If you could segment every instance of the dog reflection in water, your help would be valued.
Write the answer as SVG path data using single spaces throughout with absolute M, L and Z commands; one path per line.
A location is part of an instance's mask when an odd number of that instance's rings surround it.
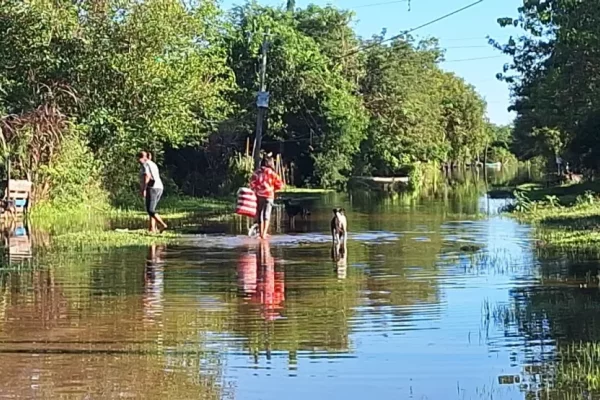
M 238 262 L 238 286 L 248 303 L 261 305 L 262 315 L 265 320 L 274 320 L 281 316 L 279 312 L 283 307 L 282 304 L 285 298 L 284 272 L 275 272 L 275 261 L 271 254 L 268 241 L 261 241 L 256 252 L 249 252 L 242 255 Z
M 331 256 L 334 263 L 338 278 L 339 279 L 345 279 L 347 274 L 347 248 L 340 243 L 333 242 L 331 250 Z

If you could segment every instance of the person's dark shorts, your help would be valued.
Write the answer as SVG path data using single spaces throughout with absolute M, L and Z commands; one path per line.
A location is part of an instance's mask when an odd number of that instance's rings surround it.
M 162 195 L 163 189 L 151 188 L 147 188 L 146 193 L 146 210 L 149 216 L 154 216 L 156 212 L 156 208 L 160 199 Z
M 257 223 L 269 221 L 271 216 L 274 201 L 272 199 L 268 199 L 264 197 L 257 196 L 257 208 L 256 221 Z

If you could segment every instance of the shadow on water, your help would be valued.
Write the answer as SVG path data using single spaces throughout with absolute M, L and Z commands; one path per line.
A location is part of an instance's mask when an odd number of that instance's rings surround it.
M 4 229 L 4 268 L 0 270 L 0 352 L 5 361 L 0 366 L 0 394 L 15 398 L 202 398 L 277 399 L 334 398 L 531 399 L 595 398 L 600 352 L 594 346 L 600 334 L 597 260 L 542 256 L 534 247 L 529 227 L 496 214 L 503 201 L 484 196 L 490 186 L 471 173 L 450 180 L 444 176 L 416 193 L 387 196 L 372 193 L 330 194 L 303 200 L 312 210 L 308 221 L 297 220 L 293 230 L 279 209 L 272 239 L 265 243 L 243 237 L 245 221 L 224 221 L 196 228 L 188 241 L 179 246 L 124 249 L 99 253 L 35 253 L 35 242 L 48 240 L 29 226 L 15 226 Z M 349 246 L 342 254 L 330 243 L 329 220 L 333 206 L 345 206 L 349 219 Z M 506 182 L 513 178 L 490 175 L 490 181 Z

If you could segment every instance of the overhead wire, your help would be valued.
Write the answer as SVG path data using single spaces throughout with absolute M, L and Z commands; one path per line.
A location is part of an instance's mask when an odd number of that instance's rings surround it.
M 442 63 L 459 62 L 474 61 L 478 60 L 493 59 L 502 58 L 505 56 L 499 55 L 497 56 L 477 57 L 461 59 L 449 60 L 441 61 Z
M 358 53 L 386 42 L 392 41 L 403 36 L 441 21 L 471 8 L 483 2 L 485 0 L 477 0 L 465 6 L 448 13 L 429 21 L 410 29 L 403 31 L 400 33 L 389 38 L 378 41 L 364 46 L 360 46 L 354 50 L 353 50 L 336 58 L 339 60 Z M 353 7 L 354 9 L 371 7 L 408 2 L 408 0 L 396 0 L 392 1 L 368 4 L 365 4 Z M 499 58 L 504 56 L 490 56 L 488 57 L 477 57 L 461 59 L 442 61 L 440 62 L 463 62 Z M 441 39 L 445 41 L 460 41 L 481 40 L 485 40 L 485 37 L 472 37 L 468 38 L 459 38 Z M 446 48 L 452 49 L 467 48 L 484 48 L 489 46 L 477 46 L 451 46 Z M 284 140 L 284 142 L 289 142 L 311 140 L 313 140 L 308 138 L 295 138 L 297 139 Z
M 375 43 L 369 44 L 358 48 L 337 58 L 339 59 L 351 56 L 360 52 L 376 46 L 386 42 L 392 41 L 403 36 L 433 24 L 467 10 L 484 1 L 485 0 L 478 0 L 458 9 L 415 27 L 404 31 L 399 34 L 393 36 L 389 38 L 378 41 Z
M 471 46 L 443 46 L 440 48 L 445 49 L 459 49 L 478 48 L 493 48 L 489 45 L 475 45 Z
M 485 37 L 469 37 L 467 38 L 439 38 L 441 42 L 442 41 L 466 41 L 483 40 L 487 40 L 487 38 Z

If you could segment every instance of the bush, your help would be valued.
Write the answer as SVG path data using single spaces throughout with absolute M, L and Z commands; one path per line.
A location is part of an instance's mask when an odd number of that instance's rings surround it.
M 348 179 L 346 175 L 349 169 L 349 160 L 347 156 L 338 152 L 331 151 L 326 154 L 317 154 L 314 158 L 314 173 L 312 182 L 307 182 L 322 188 L 330 188 L 343 189 L 347 183 Z
M 234 193 L 241 187 L 247 186 L 250 180 L 254 170 L 254 162 L 253 157 L 239 153 L 238 153 L 229 159 L 227 175 L 223 189 L 224 194 L 229 194 Z
M 419 163 L 413 163 L 409 168 L 407 173 L 409 178 L 409 187 L 414 190 L 416 190 L 422 187 L 427 171 L 425 171 L 427 167 Z
M 584 206 L 593 205 L 596 201 L 596 196 L 594 192 L 590 190 L 587 190 L 584 194 L 577 196 L 576 201 L 576 205 L 579 206 Z
M 101 188 L 99 174 L 99 164 L 90 151 L 80 129 L 74 126 L 64 135 L 58 154 L 50 164 L 40 167 L 39 174 L 37 182 L 49 186 L 49 196 L 46 200 L 57 206 L 73 206 L 74 204 L 103 205 L 107 204 L 107 197 Z

